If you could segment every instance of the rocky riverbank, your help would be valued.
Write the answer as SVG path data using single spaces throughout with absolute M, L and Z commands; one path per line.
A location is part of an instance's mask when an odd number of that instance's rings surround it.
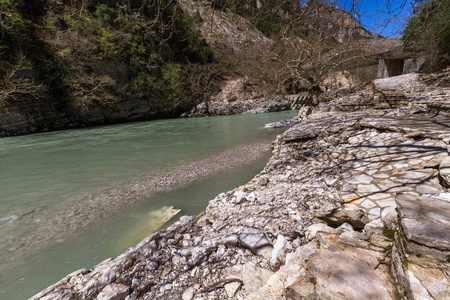
M 16 217 L 15 223 L 24 229 L 19 231 L 15 226 L 2 227 L 2 234 L 6 237 L 0 245 L 0 260 L 8 264 L 8 258 L 15 262 L 37 251 L 51 247 L 77 232 L 95 223 L 100 219 L 110 217 L 121 210 L 160 192 L 183 186 L 206 177 L 249 164 L 268 155 L 270 150 L 270 140 L 262 140 L 242 145 L 163 171 L 124 183 L 78 198 L 56 205 L 50 209 L 35 209 Z M 157 223 L 162 220 L 153 220 Z
M 450 219 L 449 166 L 450 122 L 446 113 L 450 97 L 448 74 L 429 83 L 415 75 L 375 81 L 373 91 L 362 91 L 332 100 L 310 114 L 305 109 L 300 122 L 273 141 L 273 155 L 264 170 L 246 185 L 219 195 L 211 201 L 203 214 L 195 217 L 184 216 L 173 225 L 144 239 L 140 244 L 113 260 L 108 259 L 90 270 L 76 271 L 30 299 L 295 299 L 448 299 L 449 283 Z
M 282 111 L 291 109 L 291 102 L 280 96 L 276 96 L 274 97 L 263 98 L 235 101 L 230 101 L 226 100 L 203 102 L 199 104 L 188 113 L 183 116 L 189 117 L 198 117 L 211 116 L 224 115 L 247 114 L 257 114 Z

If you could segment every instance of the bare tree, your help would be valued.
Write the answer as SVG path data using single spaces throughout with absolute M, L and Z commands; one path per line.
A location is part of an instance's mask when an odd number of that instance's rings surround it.
M 274 61 L 279 65 L 276 75 L 281 82 L 288 83 L 295 81 L 308 92 L 316 105 L 318 96 L 323 90 L 325 79 L 333 75 L 340 76 L 341 72 L 337 72 L 350 63 L 364 58 L 360 50 L 364 43 L 359 41 L 348 42 L 360 25 L 351 15 L 339 9 L 334 2 L 325 3 L 315 0 L 309 0 L 301 7 L 301 11 L 282 31 L 278 40 L 271 50 L 268 60 Z
M 206 109 L 208 109 L 209 100 L 212 94 L 218 90 L 218 86 L 217 86 L 219 74 L 221 71 L 218 65 L 214 64 L 203 65 L 201 64 L 194 64 L 193 63 L 186 65 L 183 69 L 187 83 L 187 86 L 190 92 L 191 97 L 196 100 L 197 103 L 204 102 L 206 106 Z
M 355 83 L 359 79 L 364 80 L 371 79 L 377 74 L 367 65 L 374 62 L 367 42 L 373 39 L 373 35 L 363 27 L 359 21 L 363 15 L 364 1 L 350 0 L 346 1 L 328 0 L 278 1 L 245 1 L 238 3 L 232 0 L 222 1 L 216 0 L 212 3 L 220 2 L 223 7 L 231 6 L 232 11 L 237 6 L 256 26 L 264 21 L 258 22 L 258 18 L 263 18 L 268 14 L 262 10 L 270 6 L 271 13 L 277 15 L 276 20 L 281 22 L 283 26 L 276 36 L 272 36 L 272 43 L 266 44 L 257 42 L 236 54 L 237 61 L 235 69 L 238 73 L 268 83 L 273 92 L 281 92 L 291 89 L 295 84 L 299 88 L 309 93 L 316 103 L 319 94 L 332 86 L 338 86 L 338 82 Z M 386 0 L 387 10 L 382 12 L 387 16 L 397 16 L 405 4 L 405 0 L 396 6 L 392 0 Z M 374 75 L 370 76 L 366 73 L 372 71 Z
M 37 99 L 43 96 L 44 90 L 43 85 L 36 82 L 31 73 L 31 64 L 23 52 L 18 52 L 15 57 L 14 61 L 10 63 L 5 63 L 1 70 L 4 75 L 0 84 L 0 103 L 3 103 L 7 101 L 17 101 L 30 98 Z

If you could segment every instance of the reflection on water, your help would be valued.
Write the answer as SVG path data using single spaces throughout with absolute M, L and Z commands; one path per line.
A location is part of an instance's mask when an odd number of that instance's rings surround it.
M 108 257 L 114 257 L 157 229 L 159 221 L 152 221 L 160 218 L 165 206 L 172 206 L 183 214 L 191 215 L 200 212 L 212 198 L 219 193 L 246 182 L 263 167 L 268 156 L 249 167 L 222 173 L 175 190 L 161 193 L 145 200 L 119 208 L 112 218 L 104 219 L 101 213 L 93 214 L 93 223 L 83 230 L 74 232 L 71 228 L 51 228 L 52 224 L 71 224 L 67 220 L 74 219 L 80 212 L 75 209 L 58 211 L 57 207 L 75 207 L 74 203 L 87 199 L 82 207 L 89 207 L 90 200 L 110 189 L 133 181 L 137 178 L 148 177 L 179 165 L 253 141 L 273 139 L 281 130 L 275 131 L 258 130 L 265 123 L 275 121 L 291 116 L 294 111 L 274 114 L 191 119 L 167 120 L 104 127 L 0 139 L 0 236 L 2 245 L 19 253 L 27 244 L 13 244 L 19 240 L 32 242 L 31 229 L 45 223 L 49 231 L 61 230 L 65 233 L 49 247 L 14 259 L 14 254 L 0 265 L 0 299 L 25 299 L 74 270 L 83 267 L 88 268 Z M 133 191 L 123 191 L 128 197 Z M 96 210 L 97 206 L 92 204 L 92 210 Z
M 127 245 L 133 245 L 135 244 L 144 237 L 149 235 L 149 231 L 151 233 L 156 231 L 170 220 L 181 212 L 181 209 L 176 209 L 172 206 L 169 207 L 165 206 L 164 207 L 144 213 L 142 217 L 136 219 L 136 222 L 129 227 L 120 242 L 116 247 L 118 250 L 122 248 L 124 244 Z

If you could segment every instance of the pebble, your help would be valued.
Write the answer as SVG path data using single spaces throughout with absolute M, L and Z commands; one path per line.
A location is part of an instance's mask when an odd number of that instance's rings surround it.
M 191 287 L 187 289 L 183 292 L 182 296 L 182 300 L 192 300 L 194 297 L 195 289 L 192 287 Z

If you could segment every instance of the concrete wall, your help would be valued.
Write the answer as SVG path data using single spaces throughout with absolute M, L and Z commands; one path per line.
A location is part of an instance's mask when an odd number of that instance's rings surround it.
M 402 59 L 381 59 L 379 62 L 378 68 L 378 72 L 377 77 L 380 78 L 384 78 L 401 75 L 403 73 L 404 65 L 404 60 Z
M 421 57 L 405 59 L 379 59 L 377 78 L 386 78 L 420 71 L 425 65 L 428 60 L 428 56 L 421 56 Z

